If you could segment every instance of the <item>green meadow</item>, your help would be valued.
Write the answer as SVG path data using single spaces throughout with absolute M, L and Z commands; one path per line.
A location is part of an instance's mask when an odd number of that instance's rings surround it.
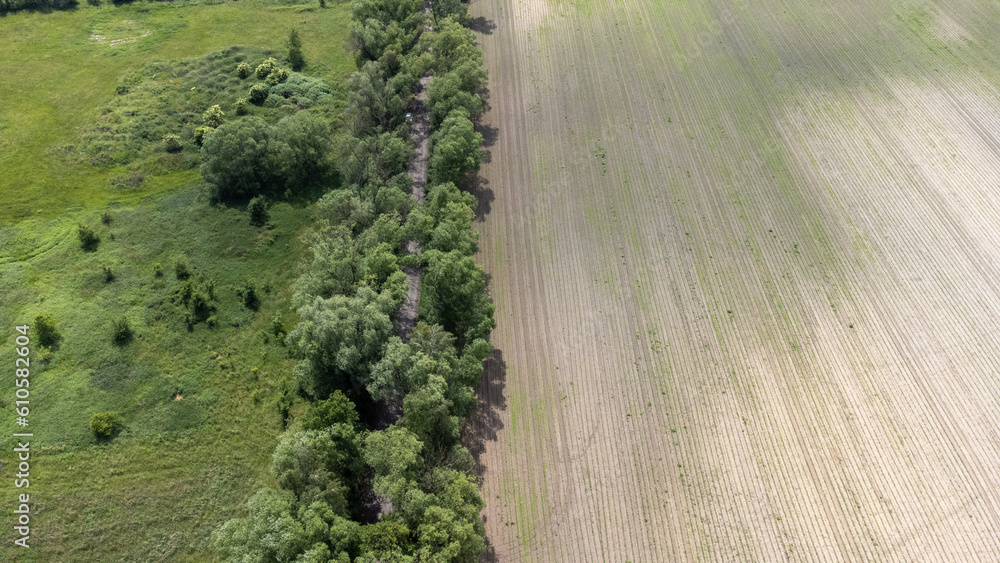
M 97 209 L 113 201 L 133 203 L 146 193 L 120 194 L 108 189 L 108 170 L 77 165 L 61 153 L 80 142 L 81 129 L 96 120 L 97 107 L 114 96 L 120 81 L 154 61 L 172 61 L 198 57 L 234 45 L 282 50 L 291 28 L 299 29 L 310 74 L 337 84 L 355 68 L 345 48 L 350 18 L 348 6 L 330 3 L 325 10 L 315 5 L 265 5 L 253 1 L 212 5 L 183 3 L 85 7 L 69 12 L 13 14 L 0 19 L 0 76 L 0 189 L 5 203 L 0 209 L 0 224 L 5 225 L 31 218 L 56 218 L 68 210 Z M 177 186 L 166 179 L 158 184 L 160 192 Z
M 0 334 L 6 344 L 0 352 L 4 383 L 0 388 L 1 463 L 0 520 L 5 523 L 0 561 L 212 561 L 207 536 L 223 522 L 241 514 L 250 495 L 271 482 L 269 463 L 285 414 L 297 412 L 297 399 L 289 390 L 293 363 L 282 341 L 296 320 L 288 301 L 304 245 L 301 238 L 310 223 L 309 197 L 272 203 L 266 225 L 252 225 L 244 204 L 212 202 L 198 170 L 200 155 L 192 134 L 206 108 L 219 104 L 227 120 L 235 117 L 235 103 L 257 79 L 236 77 L 236 62 L 255 64 L 272 55 L 283 65 L 289 30 L 299 30 L 307 64 L 292 100 L 249 107 L 249 113 L 272 122 L 303 107 L 335 120 L 343 105 L 343 80 L 355 67 L 346 46 L 351 13 L 345 4 L 277 5 L 245 1 L 222 4 L 192 3 L 80 6 L 74 11 L 12 14 L 0 19 Z M 16 427 L 13 378 L 15 326 L 33 323 L 38 314 L 52 315 L 60 338 L 44 351 L 32 329 L 29 426 Z M 30 488 L 15 488 L 14 432 L 31 432 Z M 12 526 L 18 493 L 31 494 L 30 549 L 15 547 Z M 97 440 L 88 425 L 92 414 L 117 411 L 124 426 L 112 440 Z M 79 224 L 92 229 L 100 241 L 88 251 L 78 237 Z M 115 343 L 112 327 L 124 318 L 131 330 L 131 340 Z M 182 150 L 166 152 L 163 135 L 178 134 Z

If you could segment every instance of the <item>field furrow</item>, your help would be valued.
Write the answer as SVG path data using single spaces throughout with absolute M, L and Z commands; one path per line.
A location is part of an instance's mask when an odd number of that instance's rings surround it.
M 812 4 L 796 0 L 758 2 L 606 0 L 477 0 L 472 5 L 491 78 L 490 106 L 483 122 L 489 154 L 475 186 L 480 205 L 481 256 L 497 306 L 496 354 L 486 366 L 479 415 L 468 433 L 483 471 L 488 536 L 497 561 L 911 560 L 990 561 L 1000 558 L 1000 381 L 1000 57 L 990 46 L 1000 30 L 1000 6 L 975 1 Z

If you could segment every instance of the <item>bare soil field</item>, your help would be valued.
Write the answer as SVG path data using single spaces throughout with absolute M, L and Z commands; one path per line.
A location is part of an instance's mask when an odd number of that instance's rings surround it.
M 481 124 L 490 151 L 475 186 L 482 216 L 480 253 L 497 307 L 496 353 L 486 366 L 480 414 L 465 434 L 483 469 L 486 529 L 497 561 L 1000 561 L 1000 48 L 1000 4 L 967 0 L 929 2 L 652 0 L 475 0 L 471 9 L 490 73 L 490 108 Z

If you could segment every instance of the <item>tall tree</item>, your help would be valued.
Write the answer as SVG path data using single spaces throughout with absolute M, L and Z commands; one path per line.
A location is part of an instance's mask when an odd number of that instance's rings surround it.
M 334 390 L 354 383 L 356 377 L 363 376 L 393 331 L 393 325 L 389 315 L 399 307 L 402 297 L 386 292 L 379 294 L 369 287 L 361 285 L 353 296 L 335 295 L 327 299 L 318 297 L 298 310 L 301 320 L 286 340 L 300 359 L 294 368 L 301 387 L 312 396 L 325 397 Z
M 488 337 L 495 325 L 493 317 L 494 308 L 485 291 L 486 285 L 484 272 L 471 258 L 458 251 L 445 253 L 435 250 L 423 252 L 428 265 L 423 270 L 420 318 L 440 324 L 447 330 L 460 338 L 460 345 Z
M 302 49 L 301 39 L 296 29 L 293 28 L 290 32 L 288 43 L 288 60 L 292 70 L 299 71 L 303 69 L 305 65 L 305 61 Z
M 475 131 L 468 111 L 463 108 L 452 109 L 439 128 L 431 137 L 432 153 L 429 164 L 429 182 L 436 184 L 450 182 L 460 186 L 469 172 L 478 171 L 483 152 L 480 148 L 483 140 L 483 136 Z

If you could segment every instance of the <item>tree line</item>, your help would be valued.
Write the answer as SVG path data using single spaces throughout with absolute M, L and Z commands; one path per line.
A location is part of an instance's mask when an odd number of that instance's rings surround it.
M 486 340 L 495 325 L 484 274 L 471 257 L 479 248 L 471 226 L 476 200 L 460 186 L 480 164 L 482 138 L 471 124 L 486 105 L 478 93 L 487 83 L 481 55 L 468 28 L 466 5 L 459 1 L 436 2 L 428 18 L 422 0 L 354 0 L 352 39 L 359 69 L 348 79 L 349 97 L 345 115 L 346 136 L 334 149 L 344 187 L 329 192 L 317 202 L 304 272 L 296 282 L 293 301 L 300 319 L 285 341 L 296 358 L 295 381 L 312 406 L 279 440 L 271 466 L 278 488 L 263 488 L 248 501 L 246 516 L 228 521 L 213 534 L 214 545 L 224 560 L 251 562 L 475 561 L 486 549 L 480 512 L 485 505 L 474 479 L 472 457 L 460 441 L 460 429 L 477 404 L 474 391 L 492 346 Z M 246 121 L 260 155 L 246 154 L 247 166 L 222 159 L 202 170 L 209 182 L 244 196 L 293 186 L 304 167 L 323 160 L 323 143 L 313 143 L 313 122 L 293 117 L 274 126 Z M 406 118 L 421 76 L 432 75 L 427 94 L 432 126 L 427 200 L 421 205 L 408 196 L 412 182 L 405 169 L 414 152 Z M 418 323 L 407 342 L 395 336 L 392 316 L 406 299 L 405 265 L 422 265 L 423 277 Z M 402 418 L 384 430 L 373 430 L 361 421 L 357 405 L 384 401 L 401 409 Z M 371 490 L 392 504 L 377 523 L 361 524 L 362 498 Z M 229 165 L 251 170 L 260 161 L 262 170 L 236 181 L 226 176 Z M 219 150 L 228 142 L 220 131 L 206 138 L 205 151 Z M 418 240 L 423 250 L 418 256 L 406 254 L 405 241 Z
M 78 0 L 0 0 L 0 15 L 22 11 L 28 11 L 32 10 L 46 12 L 56 10 L 71 10 L 78 5 Z

